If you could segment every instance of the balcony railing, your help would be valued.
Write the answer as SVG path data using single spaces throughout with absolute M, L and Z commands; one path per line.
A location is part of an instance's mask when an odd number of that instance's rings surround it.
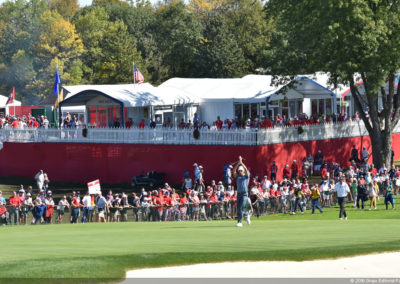
M 268 129 L 207 130 L 201 130 L 197 140 L 194 136 L 193 130 L 169 129 L 160 128 L 152 129 L 106 129 L 90 128 L 85 131 L 82 129 L 59 129 L 55 128 L 45 129 L 41 128 L 35 129 L 30 128 L 26 129 L 16 129 L 8 128 L 0 130 L 0 139 L 4 142 L 23 142 L 38 143 L 42 142 L 73 143 L 103 143 L 126 144 L 169 144 L 174 145 L 178 144 L 193 145 L 263 145 L 293 142 L 319 140 L 363 136 L 369 135 L 362 121 L 353 121 L 343 123 L 331 123 L 315 125 L 310 125 L 298 127 L 279 127 Z M 399 124 L 394 132 L 400 132 Z

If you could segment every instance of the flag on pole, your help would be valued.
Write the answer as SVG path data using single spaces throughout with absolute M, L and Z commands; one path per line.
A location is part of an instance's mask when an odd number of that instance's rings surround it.
M 137 67 L 136 66 L 135 64 L 134 67 L 134 80 L 136 83 L 137 81 L 139 85 L 140 84 L 144 82 L 144 77 Z
M 61 83 L 60 77 L 59 74 L 58 66 L 57 65 L 56 74 L 56 75 L 54 87 L 54 95 L 57 95 L 58 97 L 59 93 L 59 86 Z
M 6 105 L 9 104 L 13 103 L 15 99 L 15 87 L 13 87 L 11 92 L 6 103 Z
M 54 107 L 54 108 L 58 108 L 60 102 L 63 101 L 63 89 L 61 89 L 59 93 L 59 95 L 55 102 Z

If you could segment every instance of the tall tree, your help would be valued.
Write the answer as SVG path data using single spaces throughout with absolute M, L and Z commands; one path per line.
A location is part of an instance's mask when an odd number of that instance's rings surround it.
M 238 77 L 245 74 L 246 62 L 243 52 L 238 43 L 234 34 L 229 29 L 224 17 L 217 15 L 208 16 L 206 25 L 204 31 L 204 39 L 200 42 L 199 49 L 199 53 L 196 57 L 196 74 L 192 74 L 201 77 L 223 77 L 227 78 L 232 77 Z
M 400 1 L 384 0 L 306 0 L 302 1 L 292 0 L 270 0 L 267 4 L 267 12 L 276 22 L 277 31 L 272 42 L 271 60 L 268 64 L 274 74 L 297 74 L 307 72 L 324 71 L 330 73 L 332 84 L 342 83 L 350 85 L 355 104 L 368 131 L 372 142 L 373 158 L 374 164 L 379 167 L 384 163 L 389 166 L 391 160 L 392 140 L 392 131 L 399 121 L 400 113 L 400 87 L 396 92 L 395 82 L 396 74 L 400 68 L 400 58 L 397 53 L 400 45 Z M 355 82 L 360 79 L 364 80 L 365 94 L 355 87 Z M 370 115 L 370 120 L 365 113 L 367 109 Z M 382 108 L 379 107 L 380 96 L 382 101 Z
M 0 73 L 0 91 L 4 93 L 8 93 L 12 85 L 16 87 L 20 99 L 25 103 L 30 103 L 35 100 L 37 94 L 26 87 L 34 82 L 36 75 L 33 65 L 33 59 L 35 55 L 35 45 L 40 36 L 41 16 L 47 8 L 47 0 L 32 0 L 30 1 L 20 0 L 13 2 L 7 2 L 1 5 L 0 10 L 0 60 L 1 64 Z
M 183 77 L 191 73 L 194 67 L 193 62 L 194 58 L 197 53 L 197 48 L 198 44 L 202 38 L 202 28 L 196 16 L 188 11 L 184 3 L 180 2 L 174 2 L 169 5 L 163 5 L 159 7 L 156 13 L 156 21 L 153 27 L 154 38 L 163 55 L 163 64 L 169 66 L 170 71 L 169 75 L 170 77 L 179 76 Z
M 148 74 L 143 65 L 143 62 L 139 52 L 136 50 L 136 46 L 134 41 L 127 31 L 127 26 L 121 21 L 113 22 L 109 21 L 109 16 L 104 8 L 100 6 L 94 6 L 89 12 L 78 17 L 75 22 L 77 29 L 83 40 L 85 47 L 85 51 L 83 57 L 83 61 L 85 65 L 85 81 L 95 83 L 127 83 L 132 82 L 132 63 L 134 62 L 139 67 L 146 78 Z
M 41 18 L 42 22 L 40 40 L 36 45 L 35 49 L 36 55 L 34 62 L 34 66 L 38 73 L 37 77 L 33 84 L 29 87 L 39 92 L 40 97 L 45 97 L 52 94 L 54 80 L 49 78 L 53 78 L 57 64 L 59 67 L 61 79 L 64 84 L 80 84 L 82 74 L 80 57 L 83 51 L 83 44 L 76 31 L 75 26 L 61 16 L 56 10 L 52 11 L 46 11 Z
M 49 0 L 49 8 L 52 9 L 57 10 L 58 13 L 64 17 L 70 19 L 79 11 L 80 7 L 78 1 L 79 0 Z

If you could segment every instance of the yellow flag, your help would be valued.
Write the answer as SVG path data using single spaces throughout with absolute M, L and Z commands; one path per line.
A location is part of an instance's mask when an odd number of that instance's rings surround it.
M 55 102 L 54 107 L 54 108 L 58 108 L 59 103 L 62 101 L 63 101 L 63 89 L 62 87 L 59 93 L 58 97 Z

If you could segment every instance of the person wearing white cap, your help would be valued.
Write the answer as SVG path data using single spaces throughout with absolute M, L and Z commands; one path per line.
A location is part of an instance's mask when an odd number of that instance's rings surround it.
M 244 202 L 248 199 L 248 188 L 250 176 L 250 174 L 247 168 L 244 164 L 240 155 L 239 157 L 239 161 L 235 166 L 233 170 L 233 174 L 236 179 L 237 189 L 237 203 L 238 221 L 237 225 L 238 227 L 242 227 L 243 211 L 244 206 Z M 248 224 L 250 224 L 250 215 L 248 215 L 247 220 Z

